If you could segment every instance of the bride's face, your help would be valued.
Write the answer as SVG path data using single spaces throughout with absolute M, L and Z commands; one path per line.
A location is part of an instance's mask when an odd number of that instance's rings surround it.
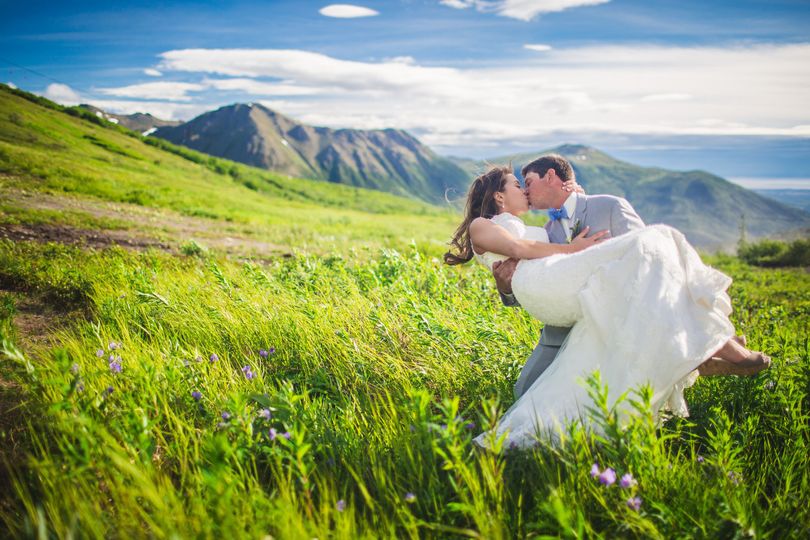
M 508 212 L 514 215 L 519 215 L 528 211 L 529 207 L 527 198 L 525 193 L 516 177 L 511 174 L 506 177 L 503 191 L 500 192 L 495 195 L 499 208 L 503 211 Z

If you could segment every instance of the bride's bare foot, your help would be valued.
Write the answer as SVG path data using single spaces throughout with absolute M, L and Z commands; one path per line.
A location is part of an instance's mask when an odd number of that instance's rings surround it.
M 712 357 L 699 367 L 699 373 L 704 376 L 711 375 L 725 375 L 729 374 L 742 375 L 753 375 L 769 367 L 771 362 L 771 358 L 761 352 L 748 350 L 745 346 L 746 341 L 744 336 L 735 336 L 728 340 L 724 346 L 719 350 Z
M 732 336 L 734 337 L 730 338 L 739 344 L 743 347 L 747 347 L 747 338 L 744 334 L 739 336 Z
M 770 360 L 767 356 L 763 355 L 767 361 L 754 365 L 748 366 L 744 366 L 737 363 L 733 363 L 714 356 L 699 366 L 698 371 L 700 376 L 717 376 L 728 375 L 751 376 L 756 374 L 770 366 Z
M 731 338 L 712 356 L 731 363 L 737 364 L 742 367 L 751 367 L 764 364 L 766 365 L 770 362 L 770 358 L 760 352 L 755 351 L 751 351 L 742 345 L 738 339 Z

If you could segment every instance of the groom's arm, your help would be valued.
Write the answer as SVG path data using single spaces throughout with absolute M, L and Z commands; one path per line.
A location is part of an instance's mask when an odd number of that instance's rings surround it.
M 503 304 L 509 307 L 519 306 L 518 302 L 512 293 L 511 282 L 512 276 L 519 260 L 512 258 L 502 261 L 498 261 L 493 264 L 493 275 L 495 279 L 497 288 L 500 294 Z
M 610 228 L 612 236 L 618 236 L 634 230 L 637 230 L 645 227 L 644 222 L 627 200 L 620 198 L 616 198 L 611 213 L 611 226 Z

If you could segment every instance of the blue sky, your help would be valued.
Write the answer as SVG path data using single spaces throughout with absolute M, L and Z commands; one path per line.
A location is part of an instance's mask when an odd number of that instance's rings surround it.
M 146 111 L 165 118 L 187 119 L 227 103 L 256 101 L 309 124 L 339 127 L 407 129 L 441 153 L 483 158 L 570 142 L 588 143 L 635 162 L 678 168 L 703 168 L 731 177 L 810 177 L 810 2 L 736 1 L 732 2 L 583 0 L 420 0 L 354 2 L 349 5 L 307 1 L 220 2 L 106 2 L 56 3 L 35 1 L 0 3 L 0 79 L 64 103 L 89 102 L 114 112 Z

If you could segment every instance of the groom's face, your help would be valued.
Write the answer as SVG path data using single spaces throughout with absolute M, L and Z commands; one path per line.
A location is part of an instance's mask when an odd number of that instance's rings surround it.
M 550 201 L 553 197 L 554 191 L 549 180 L 549 169 L 543 177 L 537 172 L 528 172 L 525 177 L 526 193 L 530 206 L 535 209 L 545 209 L 551 206 Z

